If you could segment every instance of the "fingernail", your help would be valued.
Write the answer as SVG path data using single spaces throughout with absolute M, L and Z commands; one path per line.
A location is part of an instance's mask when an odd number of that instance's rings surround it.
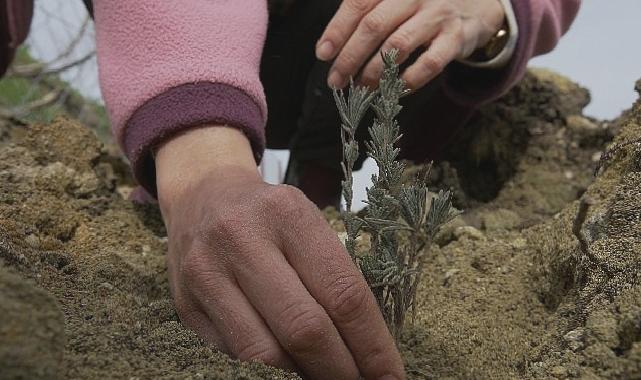
M 340 73 L 339 74 L 336 70 L 332 70 L 329 75 L 328 79 L 328 83 L 329 87 L 334 88 L 342 88 L 343 86 L 343 79 Z
M 377 380 L 398 380 L 398 378 L 392 375 L 385 375 L 381 377 Z
M 316 51 L 316 55 L 319 60 L 325 61 L 331 59 L 334 50 L 333 45 L 330 41 L 324 41 L 317 47 Z

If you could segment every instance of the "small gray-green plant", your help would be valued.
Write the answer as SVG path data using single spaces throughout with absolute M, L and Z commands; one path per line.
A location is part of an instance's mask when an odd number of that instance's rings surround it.
M 401 179 L 405 164 L 398 159 L 400 151 L 397 144 L 401 137 L 397 117 L 402 108 L 398 101 L 408 93 L 404 81 L 399 78 L 398 55 L 396 50 L 383 53 L 384 70 L 376 91 L 351 84 L 346 98 L 342 90 L 334 90 L 334 96 L 341 119 L 341 137 L 343 148 L 342 168 L 344 176 L 342 191 L 346 207 L 341 213 L 346 231 L 345 245 L 352 258 L 359 267 L 375 296 L 392 335 L 398 340 L 403 329 L 406 316 L 409 310 L 415 315 L 417 289 L 430 245 L 439 228 L 459 213 L 452 206 L 450 192 L 429 193 L 426 181 L 428 173 L 420 176 L 411 184 L 403 185 Z M 353 192 L 353 167 L 359 155 L 358 143 L 355 138 L 358 127 L 369 108 L 375 112 L 374 124 L 369 127 L 370 140 L 366 142 L 367 154 L 378 164 L 378 173 L 372 176 L 373 185 L 366 190 L 367 195 L 365 215 L 361 217 L 352 212 Z M 358 252 L 357 240 L 362 231 L 370 235 L 370 252 Z

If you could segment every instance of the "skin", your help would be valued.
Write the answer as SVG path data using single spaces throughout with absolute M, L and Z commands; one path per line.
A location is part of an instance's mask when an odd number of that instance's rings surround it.
M 183 322 L 222 350 L 244 361 L 259 360 L 274 366 L 298 371 L 310 379 L 357 379 L 404 378 L 403 364 L 368 286 L 342 245 L 317 208 L 298 189 L 285 185 L 269 185 L 260 178 L 247 137 L 236 129 L 218 126 L 194 129 L 174 138 L 158 149 L 156 161 L 159 202 L 169 237 L 168 265 L 171 288 L 179 316 Z
M 400 63 L 404 62 L 416 49 L 425 49 L 415 62 L 406 69 L 402 76 L 410 89 L 419 89 L 437 76 L 453 60 L 468 57 L 476 48 L 484 46 L 503 24 L 505 14 L 500 0 L 344 0 L 336 14 L 317 43 L 316 52 L 318 59 L 326 61 L 334 60 L 328 79 L 329 87 L 344 88 L 350 77 L 356 77 L 360 72 L 360 82 L 370 86 L 375 86 L 382 72 L 383 64 L 379 52 L 394 48 L 400 51 Z
M 177 311 L 183 323 L 225 352 L 243 361 L 259 360 L 274 366 L 297 371 L 310 379 L 405 379 L 402 361 L 367 284 L 338 239 L 315 206 L 298 189 L 285 185 L 268 185 L 259 175 L 248 139 L 238 129 L 217 125 L 191 129 L 159 146 L 156 156 L 158 199 L 169 236 L 168 268 L 171 288 Z M 417 89 L 429 82 L 452 60 L 468 56 L 474 49 L 485 44 L 500 27 L 505 16 L 499 0 L 344 0 L 317 45 L 317 56 L 323 60 L 335 60 L 327 82 L 333 87 L 342 87 L 359 72 L 361 81 L 371 85 L 377 82 L 383 68 L 378 51 L 397 47 L 402 62 L 416 49 L 427 48 L 417 61 L 406 69 L 403 76 L 410 88 Z

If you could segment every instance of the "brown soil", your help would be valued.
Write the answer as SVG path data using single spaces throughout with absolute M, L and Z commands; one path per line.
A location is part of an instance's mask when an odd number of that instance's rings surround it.
M 601 378 L 624 379 L 641 378 L 641 150 L 635 143 L 615 152 L 596 178 L 592 176 L 599 156 L 616 131 L 615 143 L 641 137 L 641 102 L 612 125 L 580 116 L 589 99 L 587 92 L 566 79 L 549 72 L 535 70 L 503 100 L 485 108 L 451 149 L 446 161 L 437 165 L 433 174 L 434 185 L 454 188 L 458 206 L 467 211 L 442 232 L 431 252 L 418 297 L 420 302 L 416 319 L 401 341 L 409 378 Z M 182 326 L 172 308 L 164 261 L 167 244 L 163 225 L 156 207 L 133 205 L 121 197 L 130 181 L 122 175 L 122 163 L 105 150 L 89 130 L 62 118 L 50 126 L 0 127 L 0 378 L 68 378 L 151 378 L 280 379 L 297 377 L 257 363 L 239 363 L 215 351 Z M 328 212 L 331 224 L 340 230 L 340 223 Z

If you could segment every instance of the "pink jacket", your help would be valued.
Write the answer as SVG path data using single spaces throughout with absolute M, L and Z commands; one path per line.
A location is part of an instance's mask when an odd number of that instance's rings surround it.
M 226 124 L 240 128 L 250 140 L 257 160 L 261 157 L 265 144 L 266 101 L 259 78 L 259 65 L 268 21 L 267 0 L 239 0 L 227 1 L 205 0 L 165 1 L 149 0 L 93 0 L 100 81 L 103 95 L 111 120 L 115 137 L 130 161 L 136 177 L 145 188 L 153 192 L 155 185 L 153 147 L 180 130 L 207 123 Z M 570 25 L 578 10 L 581 0 L 512 0 L 520 32 L 515 54 L 507 67 L 498 71 L 468 68 L 457 65 L 446 74 L 445 91 L 453 101 L 468 107 L 475 107 L 500 96 L 522 77 L 530 58 L 550 51 Z M 21 36 L 12 19 L 20 16 L 16 4 L 30 3 L 23 0 L 0 0 L 0 7 L 4 2 L 7 8 L 0 11 L 8 15 L 13 47 Z

